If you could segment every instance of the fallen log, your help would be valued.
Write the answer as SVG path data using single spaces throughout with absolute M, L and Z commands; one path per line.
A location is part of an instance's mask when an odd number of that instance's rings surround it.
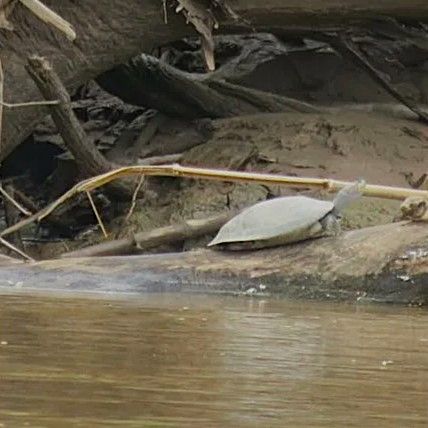
M 14 28 L 14 32 L 4 30 L 0 32 L 1 55 L 5 71 L 5 101 L 14 103 L 38 100 L 38 90 L 23 68 L 29 55 L 36 53 L 54 60 L 55 69 L 69 91 L 75 89 L 88 80 L 142 52 L 149 52 L 155 47 L 195 33 L 191 25 L 186 25 L 183 16 L 169 13 L 167 25 L 165 21 L 160 0 L 129 0 L 125 2 L 117 0 L 89 0 L 82 2 L 66 0 L 60 2 L 49 0 L 46 4 L 73 26 L 77 36 L 74 44 L 39 20 L 19 3 L 8 18 Z M 267 29 L 271 27 L 304 26 L 317 29 L 328 28 L 333 25 L 346 26 L 355 20 L 366 21 L 383 16 L 421 20 L 428 18 L 428 3 L 417 0 L 392 0 L 380 2 L 365 0 L 349 0 L 345 2 L 334 0 L 314 0 L 310 2 L 274 0 L 238 0 L 233 2 L 233 9 L 255 28 Z M 0 154 L 0 162 L 31 132 L 35 123 L 46 114 L 46 108 L 38 106 L 21 109 L 5 109 L 2 150 Z M 248 31 L 248 26 L 242 27 L 232 20 L 220 20 L 220 31 L 226 33 L 232 31 Z
M 322 238 L 274 249 L 234 253 L 203 250 L 180 253 L 154 255 L 52 260 L 25 264 L 0 265 L 0 290 L 11 292 L 38 291 L 112 293 L 176 292 L 238 293 L 262 295 L 280 295 L 295 298 L 319 299 L 355 302 L 383 302 L 422 305 L 428 303 L 428 227 L 424 224 L 402 222 L 347 232 L 336 238 Z
M 215 232 L 237 213 L 227 212 L 209 218 L 184 221 L 180 223 L 155 229 L 150 231 L 137 233 L 131 237 L 105 242 L 78 250 L 63 254 L 61 257 L 66 258 L 74 258 L 119 255 L 137 253 L 146 250 L 157 247 L 164 244 L 180 242 Z
M 163 62 L 151 56 L 143 54 L 132 59 L 129 63 L 115 68 L 99 76 L 97 80 L 101 87 L 126 102 L 138 106 L 153 108 L 169 116 L 189 119 L 206 118 L 222 118 L 264 112 L 278 112 L 295 111 L 311 113 L 319 113 L 325 110 L 295 99 L 248 88 L 221 80 L 217 80 L 206 74 L 198 74 L 186 73 Z

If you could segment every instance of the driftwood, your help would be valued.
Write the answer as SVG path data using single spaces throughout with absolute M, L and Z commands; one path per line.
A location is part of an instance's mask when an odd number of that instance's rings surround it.
M 292 297 L 360 302 L 373 301 L 406 304 L 428 304 L 428 249 L 427 245 L 428 231 L 426 224 L 412 224 L 396 223 L 348 232 L 336 238 L 323 238 L 274 249 L 233 253 L 205 250 L 159 255 L 49 260 L 35 263 L 0 266 L 0 287 L 13 292 L 37 290 L 55 290 L 61 292 L 100 292 L 133 293 L 171 291 L 192 292 L 221 292 L 255 294 L 279 294 Z
M 146 232 L 138 233 L 129 238 L 125 238 L 107 242 L 63 254 L 61 257 L 66 258 L 73 258 L 116 255 L 136 253 L 163 245 L 163 244 L 180 242 L 215 232 L 233 216 L 233 212 L 228 212 L 205 219 L 189 220 L 181 223 L 159 228 Z
M 323 111 L 307 103 L 290 98 L 248 88 L 220 80 L 216 80 L 207 75 L 196 75 L 181 71 L 148 55 L 141 55 L 131 60 L 129 64 L 119 66 L 98 77 L 97 81 L 104 89 L 120 98 L 127 103 L 156 109 L 167 115 L 191 119 L 208 117 L 213 118 L 222 118 L 261 112 L 275 112 L 294 111 L 314 113 Z

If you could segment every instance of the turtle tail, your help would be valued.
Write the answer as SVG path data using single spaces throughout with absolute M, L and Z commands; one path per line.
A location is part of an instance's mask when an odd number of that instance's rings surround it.
M 334 210 L 339 213 L 347 206 L 361 197 L 367 182 L 361 179 L 354 183 L 345 187 L 339 191 L 333 201 L 334 206 Z

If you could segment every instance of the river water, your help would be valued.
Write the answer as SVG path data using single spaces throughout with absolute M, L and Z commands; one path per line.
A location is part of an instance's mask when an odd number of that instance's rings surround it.
M 111 426 L 142 427 L 230 426 L 237 427 L 405 427 L 428 426 L 428 311 L 414 308 L 342 305 L 241 297 L 218 297 L 189 295 L 153 295 L 125 298 L 3 295 L 0 300 L 0 427 L 107 427 Z

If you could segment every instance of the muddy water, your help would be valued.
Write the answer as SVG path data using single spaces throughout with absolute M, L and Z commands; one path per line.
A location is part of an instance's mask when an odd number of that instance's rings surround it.
M 152 295 L 136 299 L 63 298 L 39 296 L 1 296 L 0 304 L 0 427 L 124 426 L 128 427 L 207 426 L 259 427 L 263 426 L 334 427 L 354 426 L 399 427 L 428 426 L 428 312 L 418 309 L 346 306 L 245 298 L 165 295 Z

